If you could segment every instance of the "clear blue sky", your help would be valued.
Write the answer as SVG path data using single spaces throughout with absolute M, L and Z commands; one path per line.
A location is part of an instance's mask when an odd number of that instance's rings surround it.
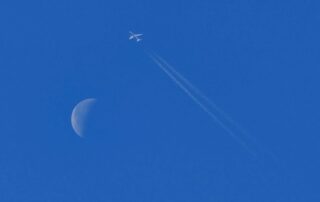
M 194 1 L 163 1 L 67 0 L 36 0 L 32 1 L 12 0 L 1 0 L 0 5 L 0 130 L 0 202 L 7 202 L 132 202 L 271 202 L 311 202 L 320 201 L 319 185 L 320 177 L 320 105 L 319 12 L 320 4 L 316 1 L 248 1 L 214 1 L 210 0 Z M 163 57 L 215 102 L 253 136 L 264 150 L 274 154 L 273 160 L 263 155 L 255 159 L 184 94 L 145 54 L 144 47 L 150 48 Z M 72 129 L 70 122 L 71 112 L 75 104 L 88 97 L 95 97 L 98 101 L 90 117 L 86 138 L 79 138 Z M 143 43 L 139 44 L 128 40 L 128 30 L 145 33 Z

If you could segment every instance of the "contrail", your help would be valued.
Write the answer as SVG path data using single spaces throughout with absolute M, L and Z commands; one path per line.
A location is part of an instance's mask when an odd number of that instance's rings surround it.
M 167 76 L 181 88 L 197 105 L 201 108 L 215 121 L 233 138 L 237 141 L 247 150 L 256 157 L 256 152 L 255 152 L 248 147 L 247 143 L 238 136 L 228 127 L 206 106 L 201 102 L 199 98 L 198 98 L 176 77 L 176 75 L 168 70 L 166 66 L 165 66 L 152 54 L 148 54 L 151 59 L 161 68 L 161 70 L 165 72 Z M 179 77 L 181 80 L 180 76 L 177 77 Z M 176 74 L 179 75 L 180 75 L 181 74 Z M 190 87 L 192 86 L 191 84 Z
M 262 147 L 253 136 L 250 135 L 235 121 L 221 109 L 210 99 L 204 94 L 187 79 L 165 60 L 154 52 L 150 50 L 145 52 L 175 84 L 192 99 L 202 110 L 208 114 L 213 121 L 214 121 L 221 127 L 236 141 L 245 149 L 263 166 L 268 162 L 267 159 L 271 160 L 276 166 L 279 170 L 278 171 L 289 179 L 291 178 L 287 174 L 285 166 L 277 157 L 273 152 L 267 149 Z M 255 158 L 257 157 L 263 157 L 261 158 Z
M 259 145 L 261 148 L 261 145 L 258 144 L 257 140 L 244 129 L 243 129 L 241 125 L 234 120 L 220 108 L 219 108 L 217 104 L 215 103 L 203 93 L 186 78 L 164 59 L 157 54 L 153 53 L 162 63 L 166 65 L 166 66 L 172 73 L 173 74 L 183 82 L 194 92 L 200 97 L 211 107 L 221 115 L 227 121 L 233 126 L 237 129 L 238 129 L 240 133 L 247 137 L 247 141 L 248 140 L 257 147 Z M 272 152 L 268 150 L 264 150 L 264 152 L 270 156 L 273 160 L 279 162 L 278 158 Z M 261 149 L 260 152 L 262 152 Z

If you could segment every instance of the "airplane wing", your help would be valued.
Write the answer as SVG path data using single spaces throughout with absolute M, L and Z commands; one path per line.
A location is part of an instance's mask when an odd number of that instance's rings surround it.
M 134 37 L 132 34 L 129 38 L 129 40 L 132 40 Z

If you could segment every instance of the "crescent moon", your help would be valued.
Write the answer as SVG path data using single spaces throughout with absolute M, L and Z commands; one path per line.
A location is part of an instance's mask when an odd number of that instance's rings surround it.
M 92 108 L 96 101 L 96 99 L 92 98 L 88 98 L 78 103 L 74 108 L 72 112 L 71 119 L 71 121 L 72 127 L 76 134 L 80 136 L 80 137 L 84 137 L 86 123 L 88 118 L 88 114 L 89 114 Z

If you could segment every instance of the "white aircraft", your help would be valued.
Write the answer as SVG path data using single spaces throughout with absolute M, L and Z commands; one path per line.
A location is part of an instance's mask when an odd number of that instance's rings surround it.
M 130 33 L 129 40 L 133 40 L 134 39 L 138 42 L 142 40 L 142 39 L 138 37 L 140 37 L 144 34 L 136 34 L 130 31 L 128 32 Z

